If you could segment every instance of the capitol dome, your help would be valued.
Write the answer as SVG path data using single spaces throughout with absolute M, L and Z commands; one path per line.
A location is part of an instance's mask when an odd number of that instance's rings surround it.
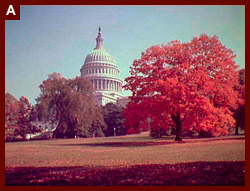
M 88 64 L 98 62 L 108 63 L 113 64 L 115 65 L 115 61 L 112 55 L 110 55 L 103 47 L 102 49 L 98 49 L 94 50 L 91 52 L 86 56 L 84 64 Z
M 104 40 L 101 33 L 101 29 L 99 26 L 99 31 L 96 40 L 96 46 L 93 51 L 90 52 L 86 57 L 83 65 L 80 70 L 81 76 L 88 79 L 92 83 L 94 91 L 94 96 L 98 105 L 104 105 L 108 102 L 116 102 L 118 97 L 122 97 L 122 85 L 123 81 L 119 78 L 120 71 L 117 66 L 115 60 L 111 54 L 107 52 L 103 45 Z

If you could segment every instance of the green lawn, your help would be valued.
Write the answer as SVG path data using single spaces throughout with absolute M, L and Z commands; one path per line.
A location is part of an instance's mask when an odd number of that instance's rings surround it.
M 64 139 L 40 141 L 34 141 L 6 143 L 5 147 L 6 184 L 11 185 L 105 185 L 205 185 L 244 185 L 244 180 L 245 142 L 244 136 L 233 136 L 218 138 L 196 139 L 184 139 L 184 143 L 175 143 L 172 137 L 157 139 L 150 138 L 147 134 L 120 137 L 79 139 Z M 210 174 L 213 176 L 217 176 L 216 180 L 206 177 Z M 178 182 L 172 181 L 177 178 Z

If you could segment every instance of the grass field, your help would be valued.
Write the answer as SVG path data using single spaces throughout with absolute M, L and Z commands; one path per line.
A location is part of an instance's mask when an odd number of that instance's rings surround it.
M 157 139 L 150 138 L 146 133 L 141 135 L 135 135 L 119 137 L 80 139 L 63 139 L 40 141 L 34 141 L 6 143 L 5 147 L 6 185 L 244 185 L 244 181 L 245 141 L 244 136 L 235 136 L 216 138 L 198 139 L 184 139 L 184 143 L 175 143 L 172 137 Z

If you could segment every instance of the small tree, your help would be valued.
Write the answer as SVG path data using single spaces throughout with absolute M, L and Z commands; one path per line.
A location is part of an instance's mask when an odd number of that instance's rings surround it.
M 5 127 L 6 137 L 22 136 L 23 139 L 25 139 L 25 134 L 30 134 L 38 132 L 42 131 L 41 130 L 41 129 L 31 124 L 34 118 L 34 107 L 32 106 L 27 98 L 23 96 L 22 95 L 18 101 L 15 97 L 8 93 L 6 93 L 5 98 Z
M 239 92 L 239 99 L 240 97 L 238 104 L 238 108 L 235 110 L 233 110 L 234 114 L 235 115 L 233 115 L 236 121 L 235 130 L 235 134 L 238 135 L 239 133 L 239 128 L 244 129 L 245 129 L 245 69 L 241 69 L 239 72 L 239 85 L 235 87 L 236 91 Z
M 94 109 L 92 110 L 95 112 L 91 115 L 93 116 L 91 126 L 88 131 L 89 135 L 89 136 L 96 137 L 102 137 L 106 135 L 104 133 L 107 128 L 107 126 L 104 120 L 104 118 L 101 107 L 100 107 L 96 105 Z
M 114 133 L 116 133 L 117 136 L 126 134 L 126 131 L 124 126 L 124 122 L 125 120 L 123 116 L 123 108 L 115 104 L 111 103 L 107 103 L 106 105 L 102 107 L 103 110 L 104 120 L 107 125 L 107 129 L 104 132 L 106 137 L 107 136 L 114 136 Z M 115 128 L 115 130 L 113 129 Z M 117 131 L 115 132 L 113 131 Z
M 33 112 L 34 108 L 26 97 L 22 96 L 21 96 L 19 100 L 19 104 L 18 121 L 17 126 L 18 126 L 15 131 L 15 133 L 23 137 L 24 140 L 25 138 L 25 134 L 31 134 L 36 133 L 41 131 L 41 129 L 33 125 L 32 126 L 33 116 Z
M 134 119 L 138 116 L 132 116 L 128 113 L 137 113 L 144 127 L 147 121 L 151 128 L 157 129 L 162 128 L 167 129 L 172 126 L 176 128 L 176 141 L 182 141 L 182 130 L 211 131 L 214 135 L 227 134 L 229 126 L 234 126 L 235 121 L 230 110 L 237 107 L 238 94 L 233 88 L 238 84 L 237 77 L 238 75 L 237 66 L 233 59 L 235 58 L 233 51 L 224 47 L 216 36 L 210 37 L 206 35 L 201 35 L 200 37 L 196 37 L 187 43 L 182 43 L 178 41 L 173 41 L 165 45 L 154 46 L 143 52 L 141 58 L 134 61 L 130 71 L 131 76 L 126 79 L 125 89 L 132 91 L 131 103 L 132 107 L 127 107 L 126 113 L 128 122 L 125 124 L 130 124 L 130 128 L 137 125 L 139 121 Z
M 17 99 L 12 95 L 10 93 L 6 93 L 5 96 L 5 136 L 6 138 L 12 136 L 14 136 L 15 132 L 15 130 L 17 127 L 18 121 L 19 103 L 18 99 Z

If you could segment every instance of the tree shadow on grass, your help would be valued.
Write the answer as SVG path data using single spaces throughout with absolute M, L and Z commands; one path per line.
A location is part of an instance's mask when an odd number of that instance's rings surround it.
M 127 142 L 121 141 L 113 142 L 115 141 L 110 142 L 92 143 L 71 144 L 58 144 L 55 146 L 82 146 L 101 147 L 139 147 L 154 146 L 167 145 L 178 144 L 204 142 L 222 141 L 225 140 L 241 140 L 246 139 L 243 137 L 240 137 L 236 138 L 222 138 L 224 139 L 216 138 L 208 138 L 200 139 L 202 138 L 196 139 L 186 139 L 184 138 L 182 142 L 177 142 L 173 140 L 167 140 L 161 139 L 157 140 L 157 139 L 150 141 L 129 141 Z
M 163 145 L 172 144 L 175 142 L 158 142 L 150 141 L 147 141 L 143 142 L 111 142 L 95 143 L 91 143 L 75 144 L 61 144 L 56 146 L 83 146 L 100 147 L 137 147 L 150 146 Z
M 245 186 L 245 161 L 239 161 L 237 162 L 194 162 L 190 163 L 168 164 L 136 165 L 125 167 L 87 167 L 82 166 L 78 167 L 28 167 L 6 168 L 6 185 L 9 186 L 82 186 L 157 186 L 192 186 L 196 185 L 205 186 L 213 185 L 220 186 Z

